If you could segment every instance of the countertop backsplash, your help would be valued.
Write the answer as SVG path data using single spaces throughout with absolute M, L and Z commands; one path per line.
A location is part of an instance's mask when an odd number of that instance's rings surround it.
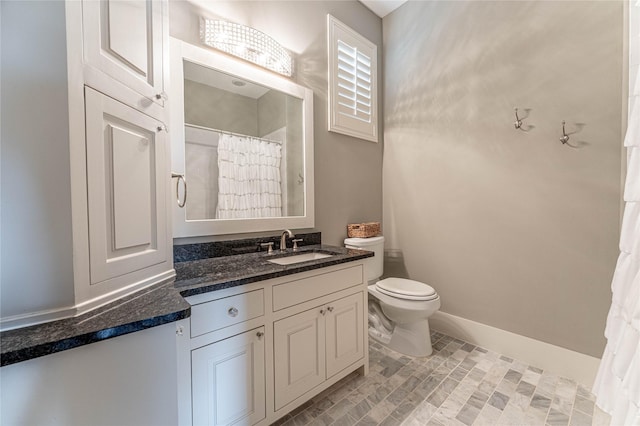
M 270 237 L 252 238 L 191 244 L 179 245 L 174 245 L 173 250 L 175 263 L 220 257 L 258 252 L 261 243 L 272 242 L 274 243 L 273 249 L 279 249 L 280 240 L 280 236 L 268 236 Z M 316 245 L 321 244 L 321 232 L 314 232 L 312 233 L 296 234 L 295 238 L 299 238 L 304 240 L 298 243 L 299 247 L 310 245 Z M 289 242 L 289 248 L 291 248 L 291 243 Z

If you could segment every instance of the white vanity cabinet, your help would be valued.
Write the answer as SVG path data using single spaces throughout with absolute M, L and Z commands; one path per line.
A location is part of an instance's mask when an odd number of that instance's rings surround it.
M 354 261 L 277 278 L 186 297 L 192 308 L 189 330 L 178 349 L 183 363 L 178 369 L 192 379 L 179 385 L 180 400 L 189 402 L 182 406 L 181 425 L 224 425 L 235 424 L 267 426 L 357 369 L 366 374 L 368 370 L 367 336 L 365 332 L 367 291 L 363 261 Z
M 307 392 L 350 365 L 363 358 L 364 352 L 363 329 L 363 314 L 364 296 L 362 291 L 274 322 L 275 382 L 275 410 L 279 409 Z

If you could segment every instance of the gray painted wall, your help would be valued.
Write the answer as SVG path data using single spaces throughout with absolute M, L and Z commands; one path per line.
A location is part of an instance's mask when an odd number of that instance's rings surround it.
M 327 68 L 326 15 L 330 13 L 379 46 L 380 51 L 382 44 L 382 24 L 380 19 L 359 2 L 353 1 L 281 1 L 256 2 L 234 1 L 199 2 L 171 1 L 170 6 L 170 32 L 172 36 L 193 44 L 199 44 L 199 16 L 217 17 L 250 26 L 268 34 L 295 54 L 295 70 L 294 81 L 314 90 L 315 189 L 316 229 L 323 232 L 323 242 L 340 245 L 346 236 L 346 225 L 353 222 L 378 221 L 382 220 L 382 143 L 372 143 L 327 131 Z M 379 70 L 383 66 L 379 58 Z
M 286 99 L 289 97 L 284 93 L 273 90 L 270 90 L 257 99 L 258 111 L 258 135 L 262 137 L 287 125 Z
M 304 167 L 303 131 L 302 100 L 291 97 L 287 97 L 287 135 L 286 135 L 288 147 L 287 152 L 287 193 L 288 215 L 293 216 L 302 216 L 304 213 L 304 183 L 299 177 L 303 175 Z
M 1 244 L 0 310 L 3 317 L 73 305 L 74 301 L 70 185 L 69 135 L 68 129 L 66 48 L 65 7 L 63 2 L 35 1 L 31 2 L 0 2 L 1 20 L 1 121 Z
M 623 4 L 615 1 L 593 2 L 488 1 L 484 2 L 409 2 L 384 19 L 385 93 L 384 226 L 389 248 L 402 251 L 404 263 L 391 265 L 412 278 L 429 283 L 441 294 L 442 311 L 598 357 L 604 347 L 603 331 L 610 300 L 610 282 L 616 261 L 621 197 L 621 159 L 623 88 Z M 524 113 L 526 131 L 514 130 L 514 106 Z M 572 146 L 563 146 L 559 141 L 562 120 L 566 120 Z

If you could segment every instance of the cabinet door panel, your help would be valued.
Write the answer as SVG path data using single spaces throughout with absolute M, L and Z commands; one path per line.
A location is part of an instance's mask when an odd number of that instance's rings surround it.
M 339 372 L 364 356 L 363 339 L 363 297 L 362 292 L 339 300 L 334 302 L 329 303 L 329 308 L 326 316 L 327 374 L 328 378 Z
M 279 409 L 319 384 L 325 380 L 325 346 L 324 317 L 320 313 L 320 307 L 274 322 L 275 403 L 275 410 Z
M 152 177 L 153 153 L 149 145 L 153 143 L 151 138 L 147 132 L 141 132 L 116 123 L 109 123 L 107 130 L 111 132 L 111 155 L 114 167 L 113 174 L 113 212 L 115 241 L 114 248 L 118 250 L 141 245 L 150 245 L 152 241 L 152 234 L 150 230 L 149 221 L 153 212 L 151 204 Z
M 105 17 L 104 28 L 108 36 L 108 42 L 104 44 L 103 50 L 107 51 L 138 75 L 144 76 L 149 68 L 147 54 L 151 47 L 147 33 L 148 26 L 147 9 L 153 5 L 139 1 L 105 1 L 102 6 L 108 9 Z
M 119 81 L 154 102 L 162 104 L 162 100 L 154 96 L 163 92 L 162 77 L 162 61 L 163 27 L 162 9 L 164 5 L 162 1 L 142 0 L 84 0 L 83 7 L 84 56 L 86 64 L 105 73 L 112 78 Z
M 257 329 L 220 341 L 196 350 L 192 351 L 193 425 L 251 425 L 265 418 L 265 378 L 264 337 L 259 337 L 257 333 L 264 333 L 264 327 Z
M 163 262 L 167 260 L 166 237 L 166 183 L 168 176 L 165 170 L 166 163 L 167 133 L 158 130 L 159 122 L 92 89 L 86 88 L 86 120 L 87 176 L 89 210 L 89 234 L 91 283 L 94 284 Z

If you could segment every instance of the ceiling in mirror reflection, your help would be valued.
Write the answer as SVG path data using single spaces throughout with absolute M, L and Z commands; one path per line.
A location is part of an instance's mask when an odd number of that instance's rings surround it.
M 255 99 L 258 99 L 270 90 L 269 88 L 250 82 L 243 80 L 239 80 L 237 77 L 213 70 L 191 62 L 184 61 L 184 77 L 185 79 L 209 86 Z M 243 86 L 236 83 L 241 82 L 245 83 Z

